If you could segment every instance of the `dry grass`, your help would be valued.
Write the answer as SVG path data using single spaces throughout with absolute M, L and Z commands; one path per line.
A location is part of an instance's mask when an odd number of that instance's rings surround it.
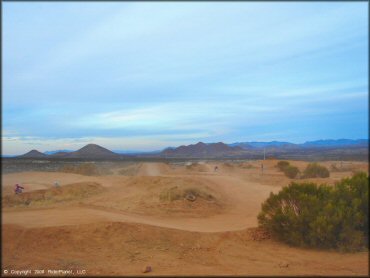
M 3 196 L 2 203 L 3 207 L 21 207 L 32 206 L 43 206 L 57 203 L 83 199 L 96 194 L 103 192 L 104 188 L 100 184 L 92 182 L 83 182 L 81 183 L 76 183 L 63 186 L 64 187 L 45 189 L 41 190 L 37 190 L 30 192 L 25 192 L 21 194 L 17 195 L 9 195 Z

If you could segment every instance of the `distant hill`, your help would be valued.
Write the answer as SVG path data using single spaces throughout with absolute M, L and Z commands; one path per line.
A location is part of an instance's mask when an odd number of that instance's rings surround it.
M 20 156 L 17 157 L 24 158 L 43 158 L 47 157 L 47 155 L 36 150 L 32 150 L 28 152 L 27 153 Z
M 99 159 L 103 159 L 118 158 L 120 155 L 113 152 L 107 149 L 95 144 L 89 144 L 76 151 L 68 153 L 64 152 L 60 152 L 53 155 L 51 156 L 55 157 L 74 158 L 88 158 L 95 159 L 95 158 Z
M 365 139 L 359 139 L 355 140 L 349 139 L 339 139 L 335 140 L 329 139 L 327 140 L 322 140 L 310 141 L 306 142 L 303 144 L 301 144 L 301 146 L 306 147 L 324 147 L 328 148 L 339 147 L 364 147 L 368 146 L 369 142 L 369 140 Z
M 232 146 L 238 146 L 244 149 L 251 149 L 255 148 L 258 149 L 262 148 L 271 149 L 290 149 L 313 148 L 328 148 L 357 147 L 368 147 L 369 141 L 368 139 L 359 139 L 355 140 L 349 139 L 338 139 L 336 140 L 330 139 L 326 140 L 308 141 L 302 144 L 296 144 L 288 142 L 273 141 L 269 142 L 240 142 L 229 144 L 227 145 Z
M 240 146 L 229 146 L 221 142 L 217 143 L 212 143 L 206 144 L 202 142 L 197 142 L 199 143 L 186 146 L 181 146 L 177 148 L 168 148 L 162 151 L 159 155 L 166 157 L 192 157 L 196 158 L 209 157 L 225 157 L 234 155 L 243 150 Z
M 272 147 L 277 148 L 275 147 L 284 148 L 293 147 L 297 145 L 292 143 L 287 142 L 273 141 L 269 142 L 240 142 L 229 144 L 229 146 L 238 146 L 244 149 L 261 148 L 270 148 Z
M 59 151 L 61 152 L 57 152 L 49 155 L 49 157 L 54 158 L 58 158 L 67 157 L 68 154 L 72 152 L 67 152 Z
M 54 150 L 52 151 L 45 151 L 44 154 L 48 155 L 52 155 L 58 153 L 66 153 L 73 152 L 73 150 Z
M 185 145 L 177 147 L 169 147 L 160 152 L 156 151 L 150 152 L 135 152 L 123 154 L 114 152 L 95 144 L 89 144 L 76 151 L 70 151 L 66 150 L 60 151 L 48 151 L 53 154 L 47 155 L 36 150 L 34 150 L 15 158 L 44 158 L 67 159 L 71 158 L 76 159 L 106 159 L 108 160 L 140 158 L 198 158 L 202 159 L 206 158 L 227 159 L 254 159 L 273 158 L 283 159 L 332 160 L 368 160 L 369 150 L 369 139 L 363 139 L 354 140 L 350 139 L 339 139 L 337 140 L 325 140 L 309 141 L 302 144 L 297 144 L 286 142 L 277 141 L 265 142 L 239 142 L 227 145 L 221 142 L 215 143 L 208 143 L 198 142 L 197 144 Z
M 161 150 L 149 151 L 132 150 L 113 150 L 114 153 L 121 154 L 131 155 L 136 154 L 156 154 L 161 152 Z

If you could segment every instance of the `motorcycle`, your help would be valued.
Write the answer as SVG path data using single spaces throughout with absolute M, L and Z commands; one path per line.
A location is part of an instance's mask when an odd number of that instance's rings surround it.
M 15 194 L 21 194 L 22 193 L 24 188 L 20 186 L 17 186 L 14 191 L 15 191 Z

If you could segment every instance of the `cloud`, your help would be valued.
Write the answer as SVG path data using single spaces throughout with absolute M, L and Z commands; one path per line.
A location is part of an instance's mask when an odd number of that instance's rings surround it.
M 151 138 L 158 138 L 157 145 L 201 139 L 207 141 L 242 140 L 252 135 L 259 139 L 259 134 L 288 134 L 294 128 L 302 132 L 295 137 L 335 137 L 338 133 L 332 131 L 339 128 L 348 136 L 363 137 L 367 123 L 368 51 L 368 14 L 364 3 L 244 3 L 240 2 L 200 3 L 164 3 L 129 2 L 125 3 L 31 3 L 5 3 L 4 8 L 4 46 L 3 125 L 7 136 L 31 136 L 41 145 L 62 138 L 70 138 L 135 138 L 138 145 L 146 140 L 152 146 Z M 321 116 L 334 129 L 301 130 L 302 122 L 318 126 Z
M 21 137 L 3 137 L 3 154 L 10 155 L 19 155 L 29 151 L 29 145 L 33 146 L 32 148 L 36 149 L 42 152 L 53 150 L 64 149 L 76 150 L 88 144 L 93 143 L 103 146 L 112 150 L 132 150 L 151 151 L 163 149 L 169 146 L 178 146 L 182 144 L 188 144 L 192 143 L 194 139 L 203 140 L 210 135 L 206 133 L 194 133 L 190 134 L 155 135 L 141 136 L 105 137 L 92 137 L 70 138 Z

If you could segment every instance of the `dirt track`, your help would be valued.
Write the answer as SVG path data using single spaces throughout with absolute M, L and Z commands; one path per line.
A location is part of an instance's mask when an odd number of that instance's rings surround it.
M 115 175 L 94 177 L 55 172 L 28 172 L 3 175 L 3 194 L 11 194 L 11 186 L 18 181 L 24 184 L 27 192 L 52 188 L 53 181 L 58 180 L 62 186 L 74 182 L 97 182 L 107 189 L 103 193 L 83 199 L 76 199 L 25 207 L 3 207 L 4 246 L 7 253 L 3 254 L 4 266 L 23 266 L 16 258 L 20 258 L 36 267 L 38 263 L 48 266 L 59 265 L 57 258 L 76 256 L 77 266 L 89 268 L 91 274 L 140 274 L 140 265 L 147 263 L 158 269 L 152 274 L 240 274 L 251 275 L 262 274 L 266 275 L 283 274 L 344 274 L 351 275 L 367 273 L 367 253 L 343 254 L 291 248 L 268 239 L 258 240 L 258 231 L 247 229 L 257 227 L 257 216 L 262 202 L 273 192 L 280 190 L 281 184 L 272 182 L 277 176 L 285 185 L 287 180 L 280 176 L 271 165 L 267 165 L 264 175 L 260 174 L 257 162 L 253 169 L 245 170 L 227 165 L 221 166 L 219 171 L 214 171 L 214 163 L 198 167 L 171 166 L 162 163 L 142 163 L 134 176 Z M 104 253 L 110 256 L 121 257 L 120 265 L 125 265 L 125 269 L 115 267 L 103 261 L 92 263 L 96 259 L 85 257 L 75 249 L 68 247 L 68 241 L 64 238 L 59 239 L 59 253 L 50 257 L 43 239 L 44 232 L 52 238 L 59 233 L 74 234 L 70 242 L 82 237 L 92 239 L 75 246 L 100 257 Z M 174 188 L 194 188 L 194 186 L 215 197 L 211 201 L 199 200 L 193 203 L 182 200 L 167 202 L 159 201 L 158 196 Z M 129 238 L 136 235 L 120 234 L 119 230 L 134 227 L 140 230 L 143 242 L 135 244 L 127 243 L 124 248 L 133 252 L 140 248 L 141 259 L 127 259 L 128 253 L 118 250 L 109 255 L 108 249 L 112 239 L 121 242 L 130 242 Z M 27 244 L 27 239 L 12 237 L 14 233 L 28 234 L 40 237 L 39 245 L 34 247 L 34 256 L 14 248 L 14 244 Z M 116 228 L 110 238 L 98 235 L 107 229 L 112 225 Z M 155 251 L 149 242 L 158 240 L 159 248 L 170 248 L 166 251 Z M 167 234 L 169 239 L 163 238 L 162 234 Z M 164 259 L 174 262 L 165 264 Z
M 80 206 L 71 207 L 71 206 L 46 210 L 11 211 L 3 213 L 3 224 L 17 224 L 25 227 L 73 225 L 79 223 L 90 223 L 106 221 L 141 223 L 156 226 L 190 231 L 209 232 L 232 231 L 244 229 L 257 226 L 257 221 L 256 216 L 260 209 L 261 202 L 266 199 L 271 191 L 277 191 L 278 187 L 273 187 L 251 182 L 246 183 L 239 179 L 231 176 L 213 175 L 208 175 L 204 177 L 196 177 L 197 180 L 203 180 L 207 182 L 218 191 L 229 205 L 228 209 L 219 214 L 205 218 L 195 218 L 191 217 L 181 218 L 174 216 L 164 214 L 157 216 L 149 216 L 136 213 L 130 213 L 112 209 L 108 210 L 107 207 L 90 205 L 83 208 Z M 13 174 L 5 177 L 5 185 L 9 184 L 16 179 L 13 176 L 17 175 L 18 179 L 32 177 L 30 182 L 24 182 L 29 191 L 47 187 L 47 181 L 50 187 L 54 180 L 57 180 L 64 184 L 76 179 L 80 182 L 83 181 L 95 181 L 107 187 L 114 187 L 112 194 L 125 194 L 125 189 L 121 178 L 115 176 L 111 177 L 90 177 L 73 174 L 57 173 L 35 173 Z M 166 176 L 167 165 L 156 163 L 144 163 L 139 171 L 138 176 Z M 39 179 L 44 181 L 44 185 L 34 180 L 37 175 Z M 184 177 L 176 174 L 176 178 Z M 145 186 L 143 190 L 149 190 Z

